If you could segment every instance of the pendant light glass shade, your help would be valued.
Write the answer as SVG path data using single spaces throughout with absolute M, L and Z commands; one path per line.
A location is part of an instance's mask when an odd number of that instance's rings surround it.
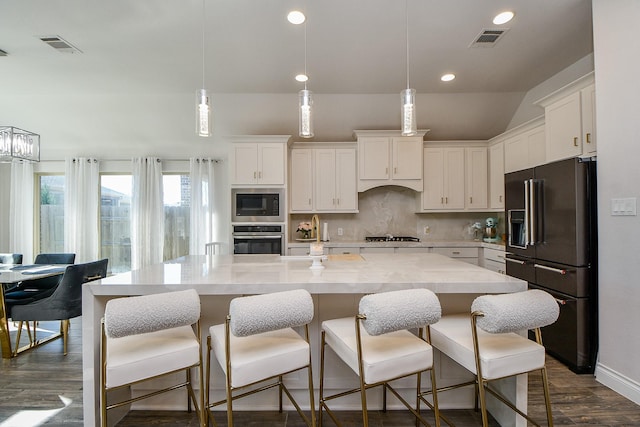
M 196 131 L 199 136 L 203 137 L 207 137 L 211 136 L 211 109 L 206 89 L 199 89 L 196 93 Z
M 411 136 L 417 134 L 417 128 L 415 104 L 415 99 L 416 93 L 415 89 L 407 88 L 401 92 L 401 106 L 402 136 Z
M 305 138 L 311 138 L 314 136 L 313 125 L 312 106 L 313 102 L 312 97 L 312 92 L 306 89 L 304 89 L 299 92 L 299 136 Z

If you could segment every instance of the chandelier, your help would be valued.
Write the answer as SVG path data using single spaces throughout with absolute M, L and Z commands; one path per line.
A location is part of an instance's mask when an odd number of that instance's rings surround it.
M 35 162 L 40 162 L 40 135 L 25 130 L 10 126 L 0 126 L 0 162 L 10 162 L 20 160 Z

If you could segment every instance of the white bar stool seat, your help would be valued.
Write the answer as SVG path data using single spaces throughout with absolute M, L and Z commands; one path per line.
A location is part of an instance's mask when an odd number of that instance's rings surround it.
M 486 379 L 495 379 L 510 376 L 543 367 L 545 362 L 545 351 L 544 347 L 515 333 L 491 334 L 480 329 L 478 335 L 480 350 L 481 371 Z M 471 322 L 470 315 L 462 314 L 443 316 L 439 322 L 431 326 L 431 333 L 432 345 L 471 372 L 476 374 L 476 364 L 473 339 L 471 332 Z
M 363 355 L 363 369 L 365 383 L 372 384 L 390 379 L 404 376 L 415 372 L 429 369 L 433 364 L 433 350 L 431 346 L 407 330 L 391 332 L 380 336 L 372 336 L 368 334 L 362 325 L 360 325 L 362 345 L 364 350 Z M 359 367 L 357 343 L 353 317 L 329 320 L 322 323 L 322 329 L 326 332 L 325 342 L 353 371 L 357 376 L 359 372 Z
M 232 334 L 230 340 L 232 356 L 231 371 L 231 387 L 242 387 L 279 374 L 283 372 L 283 366 L 288 370 L 295 370 L 305 367 L 309 364 L 309 347 L 306 341 L 296 332 L 291 328 L 281 330 L 265 332 L 248 337 L 238 337 Z M 220 324 L 210 328 L 211 340 L 213 351 L 226 375 L 227 364 L 225 350 L 225 324 Z

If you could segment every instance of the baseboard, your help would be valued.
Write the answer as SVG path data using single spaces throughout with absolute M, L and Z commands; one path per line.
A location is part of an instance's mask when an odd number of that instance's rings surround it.
M 609 368 L 599 363 L 596 365 L 595 374 L 596 380 L 606 386 L 637 404 L 640 405 L 640 383 L 629 378 L 610 368 Z

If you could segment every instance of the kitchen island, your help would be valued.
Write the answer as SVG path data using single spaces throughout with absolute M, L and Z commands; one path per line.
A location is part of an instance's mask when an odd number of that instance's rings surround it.
M 108 277 L 85 285 L 83 293 L 83 370 L 84 392 L 83 398 L 85 426 L 97 425 L 99 418 L 99 368 L 100 322 L 107 300 L 117 297 L 149 294 L 193 288 L 201 295 L 203 337 L 208 333 L 208 326 L 224 321 L 230 300 L 239 295 L 267 293 L 300 288 L 308 290 L 313 296 L 316 314 L 311 326 L 312 353 L 314 368 L 314 386 L 318 386 L 319 330 L 322 320 L 356 314 L 359 299 L 363 294 L 413 288 L 426 288 L 435 292 L 440 298 L 444 313 L 468 312 L 472 299 L 481 294 L 526 291 L 527 282 L 500 274 L 435 253 L 408 253 L 404 254 L 356 254 L 330 255 L 323 262 L 324 269 L 310 270 L 311 261 L 307 256 L 281 257 L 277 255 L 235 255 L 189 256 L 138 270 Z M 327 360 L 328 374 L 326 381 L 327 387 L 335 389 L 351 388 L 356 380 L 355 376 L 329 352 Z M 436 363 L 440 363 L 439 386 L 469 378 L 469 374 L 445 357 L 436 355 Z M 473 407 L 473 390 L 469 388 L 443 394 L 439 399 L 443 408 Z M 133 408 L 149 408 L 180 409 L 187 399 L 166 394 Z M 233 405 L 239 409 L 273 409 L 273 398 L 266 392 Z M 526 403 L 526 376 L 504 384 L 509 393 L 518 397 L 519 404 Z M 222 396 L 224 388 L 223 373 L 215 365 L 212 383 L 212 400 Z M 514 418 L 498 410 L 491 413 L 504 425 L 516 425 Z M 290 380 L 291 387 L 303 393 L 306 386 L 306 375 Z M 353 409 L 359 406 L 358 396 L 352 401 L 346 400 L 342 409 Z M 390 398 L 390 408 L 396 403 Z

